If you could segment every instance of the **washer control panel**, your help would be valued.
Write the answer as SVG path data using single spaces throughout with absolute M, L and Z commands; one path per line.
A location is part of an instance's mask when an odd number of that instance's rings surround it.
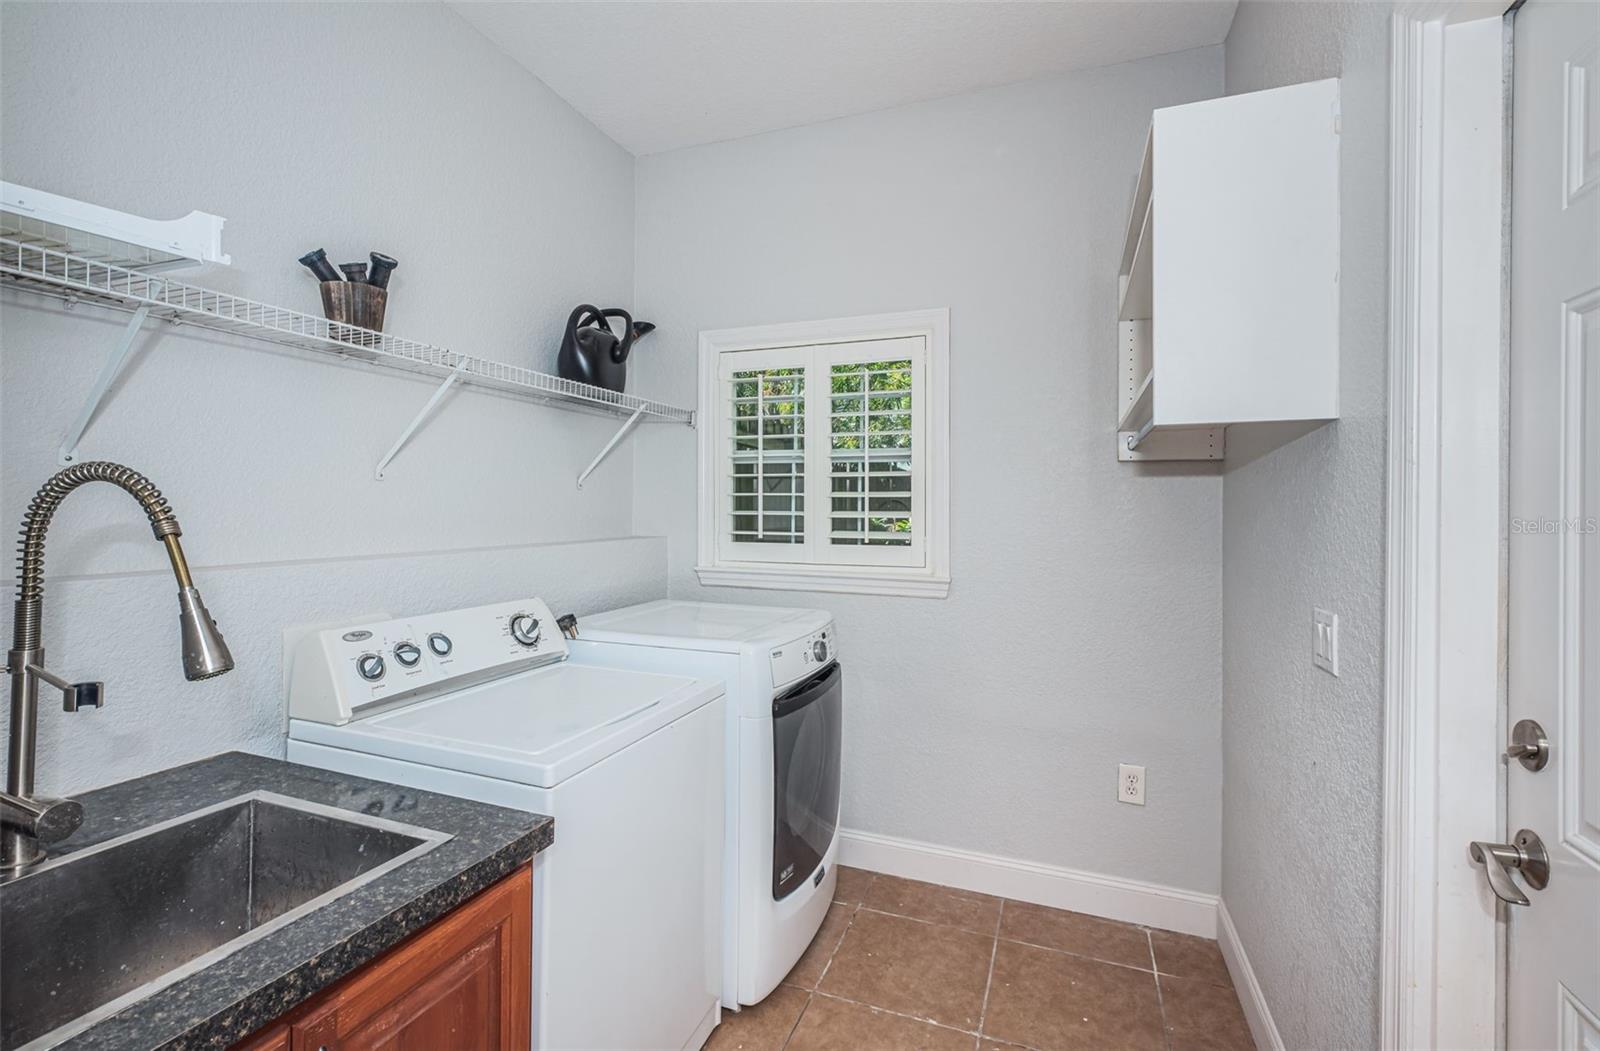
M 777 690 L 813 673 L 838 659 L 838 654 L 834 624 L 830 622 L 820 630 L 771 651 L 770 655 L 773 686 Z
M 567 644 L 544 601 L 529 599 L 365 624 L 313 630 L 302 636 L 292 649 L 288 704 L 290 717 L 339 724 L 407 699 L 418 699 L 567 657 Z

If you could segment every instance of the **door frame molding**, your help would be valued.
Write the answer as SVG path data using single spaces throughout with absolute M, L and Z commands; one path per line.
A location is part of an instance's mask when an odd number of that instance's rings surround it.
M 1505 389 L 1504 221 L 1507 202 L 1503 19 L 1508 3 L 1434 1 L 1398 4 L 1391 31 L 1389 339 L 1385 617 L 1384 778 L 1380 1035 L 1385 1049 L 1503 1045 L 1502 927 L 1494 901 L 1465 854 L 1469 839 L 1499 839 L 1504 826 L 1502 781 L 1484 778 L 1503 742 L 1503 413 Z

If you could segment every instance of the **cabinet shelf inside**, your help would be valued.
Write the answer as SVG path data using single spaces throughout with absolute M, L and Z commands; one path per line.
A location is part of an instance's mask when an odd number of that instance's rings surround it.
M 1137 175 L 1133 200 L 1126 226 L 1123 253 L 1119 266 L 1119 274 L 1126 275 L 1131 271 L 1135 249 L 1146 218 L 1152 193 L 1152 161 L 1153 133 L 1147 135 L 1139 171 Z
M 1118 318 L 1123 322 L 1150 319 L 1153 315 L 1152 259 L 1153 253 L 1153 202 L 1147 199 L 1137 238 L 1130 252 L 1125 252 L 1128 268 L 1119 278 L 1120 301 Z
M 1143 381 L 1139 384 L 1132 398 L 1119 419 L 1117 427 L 1118 431 L 1136 430 L 1153 417 L 1154 372 L 1145 373 Z

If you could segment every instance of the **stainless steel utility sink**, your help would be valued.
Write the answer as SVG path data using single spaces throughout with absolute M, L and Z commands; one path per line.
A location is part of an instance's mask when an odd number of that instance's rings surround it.
M 0 889 L 0 1051 L 49 1046 L 319 908 L 450 839 L 445 834 L 270 793 L 255 791 L 47 862 Z

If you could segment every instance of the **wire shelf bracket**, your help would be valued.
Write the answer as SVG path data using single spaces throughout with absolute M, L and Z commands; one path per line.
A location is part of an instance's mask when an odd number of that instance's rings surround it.
M 58 462 L 65 467 L 77 461 L 77 447 L 94 416 L 131 355 L 136 337 L 149 315 L 149 305 L 141 305 L 130 317 L 116 344 L 106 360 L 84 405 L 64 436 L 58 450 Z
M 586 480 L 632 430 L 640 422 L 645 410 L 641 407 L 635 411 L 621 426 L 590 463 L 577 477 L 577 488 L 581 490 Z
M 433 412 L 442 398 L 461 377 L 471 360 L 463 355 L 423 406 L 408 424 L 394 444 L 380 460 L 375 470 L 376 480 L 384 480 L 386 469 L 396 456 Z

